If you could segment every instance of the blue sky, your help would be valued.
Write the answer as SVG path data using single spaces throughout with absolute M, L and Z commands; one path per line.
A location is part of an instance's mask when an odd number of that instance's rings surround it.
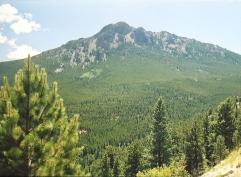
M 167 31 L 182 37 L 193 38 L 202 42 L 215 44 L 232 51 L 241 54 L 241 1 L 208 1 L 194 0 L 190 1 L 178 0 L 174 1 L 156 0 L 64 0 L 17 0 L 13 1 L 9 0 L 0 0 L 0 62 L 17 59 L 24 58 L 30 53 L 32 56 L 37 54 L 60 46 L 71 40 L 82 38 L 89 37 L 97 33 L 106 25 L 123 21 L 136 28 L 141 27 L 154 32 Z

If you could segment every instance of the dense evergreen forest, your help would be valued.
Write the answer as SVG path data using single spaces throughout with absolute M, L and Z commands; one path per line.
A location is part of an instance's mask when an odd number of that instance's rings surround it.
M 139 97 L 142 93 L 135 93 L 135 88 L 142 87 L 148 90 L 152 90 L 155 83 L 142 85 L 117 84 L 110 88 L 109 92 L 116 90 L 121 94 L 123 99 L 114 96 L 106 100 L 102 98 L 94 101 L 90 99 L 83 102 L 76 107 L 68 100 L 70 106 L 66 105 L 66 110 L 63 103 L 63 99 L 59 98 L 57 82 L 47 84 L 47 74 L 44 68 L 40 70 L 38 66 L 31 63 L 30 56 L 25 62 L 25 68 L 16 73 L 14 84 L 9 84 L 8 78 L 4 77 L 0 98 L 0 137 L 1 141 L 0 150 L 0 175 L 16 175 L 33 176 L 37 175 L 58 176 L 70 175 L 114 177 L 121 176 L 168 176 L 172 177 L 181 176 L 199 176 L 207 170 L 217 164 L 223 159 L 234 149 L 240 146 L 241 127 L 240 97 L 228 97 L 220 102 L 218 106 L 208 108 L 204 111 L 197 108 L 190 113 L 182 114 L 185 118 L 180 118 L 172 108 L 178 106 L 181 112 L 188 112 L 192 104 L 199 104 L 208 100 L 190 92 L 183 92 L 171 87 L 165 89 L 154 87 L 155 91 L 153 95 L 149 95 L 153 100 L 148 99 L 146 95 Z M 130 94 L 136 94 L 135 102 L 135 106 L 126 98 Z M 182 105 L 175 104 L 175 99 L 180 99 Z M 109 110 L 113 113 L 111 117 L 100 118 L 100 116 L 110 116 Z M 82 120 L 87 113 L 89 121 Z M 99 90 L 97 86 L 90 88 Z M 90 104 L 96 106 L 89 109 Z M 91 84 L 86 79 L 86 85 Z M 74 113 L 80 113 L 80 117 Z M 115 102 L 119 102 L 117 107 Z
M 81 165 L 86 167 L 93 176 L 171 176 L 199 176 L 212 167 L 219 163 L 233 150 L 240 147 L 240 130 L 241 120 L 239 104 L 240 99 L 228 98 L 219 104 L 217 108 L 208 110 L 207 113 L 196 115 L 190 119 L 176 123 L 170 123 L 168 114 L 166 112 L 166 107 L 163 99 L 161 97 L 154 106 L 153 117 L 150 123 L 150 131 L 145 138 L 137 139 L 125 145 L 107 145 L 93 157 L 86 153 L 86 159 Z M 90 166 L 86 166 L 89 162 Z M 85 159 L 84 155 L 82 160 Z
M 166 32 L 155 32 L 147 31 L 142 28 L 134 28 L 123 22 L 105 26 L 100 32 L 91 37 L 70 41 L 59 47 L 42 53 L 26 60 L 24 69 L 23 61 L 19 60 L 0 63 L 1 90 L 0 97 L 0 158 L 0 175 L 47 176 L 63 176 L 67 175 L 115 177 L 120 176 L 163 176 L 167 177 L 186 176 L 199 176 L 222 160 L 233 150 L 240 147 L 241 125 L 240 104 L 240 89 L 241 77 L 240 72 L 241 56 L 218 46 L 182 37 Z

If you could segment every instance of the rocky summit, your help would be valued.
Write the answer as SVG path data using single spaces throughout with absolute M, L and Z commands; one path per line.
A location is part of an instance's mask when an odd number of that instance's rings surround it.
M 119 22 L 115 24 L 110 24 L 102 28 L 100 32 L 88 38 L 81 38 L 77 40 L 73 40 L 68 42 L 60 47 L 43 53 L 39 55 L 39 57 L 43 56 L 46 58 L 56 58 L 61 64 L 61 61 L 69 62 L 70 66 L 75 66 L 80 65 L 84 68 L 91 63 L 95 62 L 108 60 L 110 54 L 111 49 L 116 48 L 124 44 L 131 44 L 138 48 L 150 47 L 151 50 L 155 50 L 165 52 L 175 57 L 190 58 L 198 60 L 208 59 L 212 59 L 219 60 L 223 59 L 238 63 L 240 62 L 240 56 L 233 53 L 223 48 L 216 45 L 205 43 L 200 42 L 194 39 L 189 39 L 184 37 L 180 37 L 174 34 L 164 31 L 159 32 L 155 32 L 147 31 L 142 27 L 135 28 L 130 26 L 124 22 Z

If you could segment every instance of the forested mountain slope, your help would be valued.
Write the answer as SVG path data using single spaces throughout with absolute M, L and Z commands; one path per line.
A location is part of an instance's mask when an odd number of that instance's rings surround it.
M 240 95 L 241 81 L 241 56 L 216 45 L 203 43 L 196 40 L 177 36 L 168 32 L 156 32 L 146 31 L 143 27 L 135 28 L 130 26 L 124 22 L 107 25 L 98 33 L 88 38 L 82 38 L 71 41 L 57 48 L 44 52 L 39 55 L 32 57 L 34 63 L 39 65 L 45 68 L 48 75 L 49 84 L 53 81 L 57 81 L 60 95 L 64 98 L 69 116 L 79 112 L 81 123 L 80 132 L 84 132 L 87 134 L 82 133 L 83 137 L 81 143 L 85 145 L 84 155 L 91 152 L 96 158 L 100 155 L 95 153 L 99 150 L 109 144 L 117 146 L 121 146 L 129 143 L 136 139 L 144 138 L 150 131 L 149 126 L 153 112 L 153 106 L 160 96 L 166 101 L 167 108 L 167 112 L 171 122 L 180 123 L 177 121 L 188 120 L 198 113 L 206 112 L 211 108 L 216 108 L 218 104 L 229 96 L 236 97 Z M 0 63 L 0 77 L 7 76 L 10 82 L 13 83 L 16 71 L 24 65 L 22 60 L 6 62 Z M 0 86 L 4 82 L 0 79 Z

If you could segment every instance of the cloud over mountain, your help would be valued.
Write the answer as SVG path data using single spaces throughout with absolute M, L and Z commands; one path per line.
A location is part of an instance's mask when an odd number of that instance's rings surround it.
M 20 46 L 16 46 L 15 50 L 8 53 L 10 54 L 6 55 L 9 57 L 7 58 L 14 59 L 24 58 L 26 57 L 26 53 L 31 55 L 32 56 L 39 54 L 41 52 L 39 52 L 31 47 L 32 46 L 22 45 Z

